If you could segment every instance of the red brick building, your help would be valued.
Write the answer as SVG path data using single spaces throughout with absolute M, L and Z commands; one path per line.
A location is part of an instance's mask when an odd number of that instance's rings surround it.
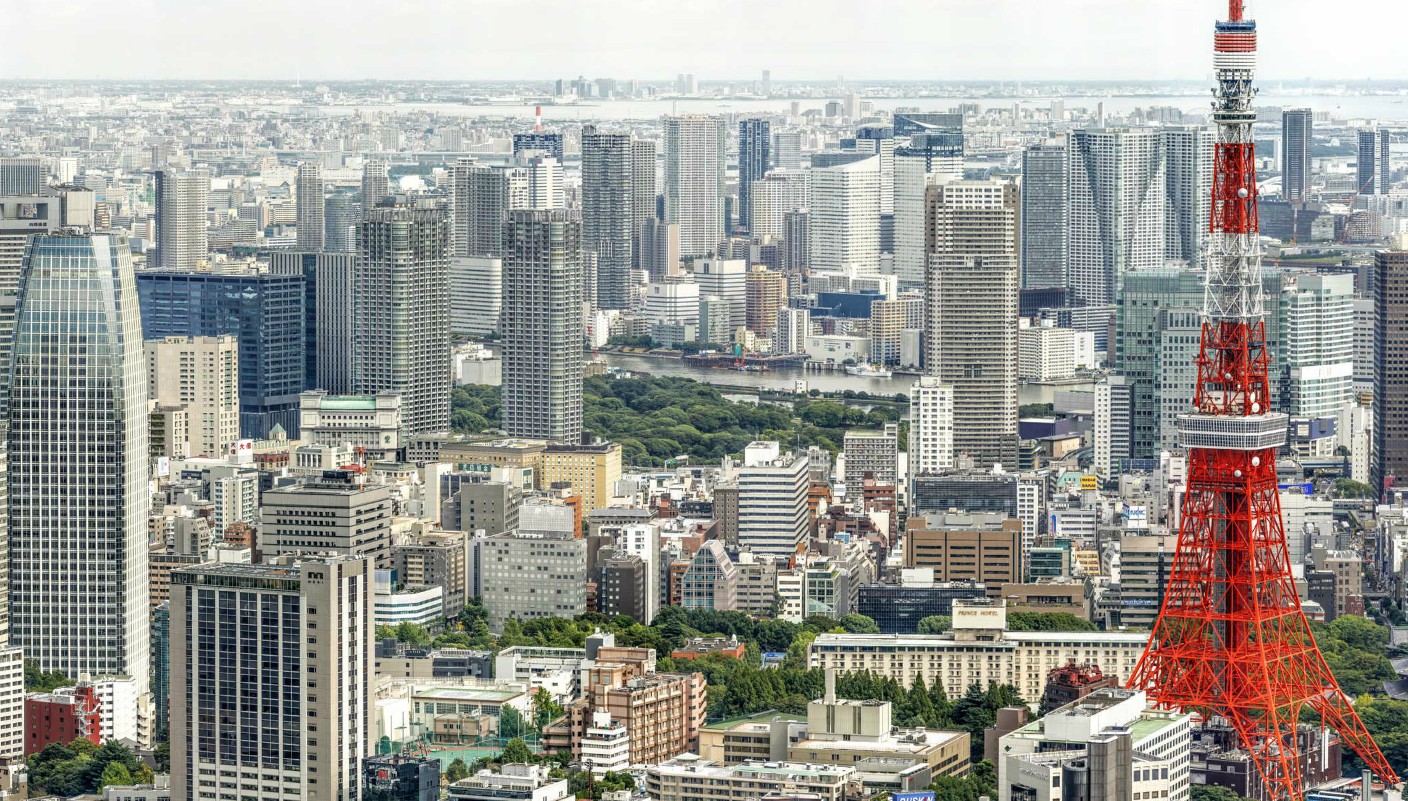
M 90 685 L 81 685 L 62 689 L 49 693 L 32 694 L 25 699 L 25 757 L 38 753 L 51 744 L 67 744 L 79 739 L 86 739 L 97 745 L 101 745 L 101 707 L 95 688 Z

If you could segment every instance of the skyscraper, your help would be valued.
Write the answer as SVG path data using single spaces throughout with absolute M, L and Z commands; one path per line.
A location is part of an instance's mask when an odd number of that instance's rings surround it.
M 632 171 L 635 163 L 631 134 L 624 132 L 604 132 L 591 125 L 583 127 L 582 138 L 581 198 L 582 208 L 582 244 L 584 252 L 596 255 L 597 307 L 603 309 L 627 309 L 631 306 L 630 275 L 633 262 L 634 216 Z
M 509 212 L 504 228 L 503 305 L 500 327 L 504 336 L 503 393 L 503 426 L 509 435 L 576 443 L 582 429 L 583 281 L 581 258 L 581 224 L 564 210 L 537 211 L 520 210 Z
M 192 270 L 208 258 L 207 210 L 210 181 L 208 173 L 200 170 L 187 172 L 160 170 L 155 175 L 157 256 L 156 267 L 172 270 Z
M 782 173 L 774 172 L 759 180 L 753 181 L 750 187 L 750 232 L 753 238 L 763 241 L 770 239 L 775 243 L 784 239 L 784 215 L 806 206 L 806 175 L 800 172 Z
M 1211 210 L 1213 159 L 1216 137 L 1213 129 L 1201 126 L 1183 126 L 1160 128 L 1161 146 L 1165 164 L 1166 228 L 1165 259 L 1183 261 L 1195 266 L 1201 266 L 1208 233 L 1208 221 Z
M 925 372 L 953 388 L 953 446 L 956 454 L 969 454 L 977 464 L 1017 465 L 1018 293 L 1017 237 L 1020 200 L 1016 184 L 993 181 L 954 181 L 929 188 L 930 219 L 927 228 L 930 258 L 926 276 Z
M 126 240 L 107 234 L 35 236 L 28 244 L 17 306 L 9 407 L 9 598 L 12 639 L 45 670 L 61 670 L 68 675 L 128 675 L 143 689 L 149 681 L 147 527 L 149 504 L 146 370 L 131 257 Z M 136 709 L 122 709 L 113 714 L 136 714 Z
M 1128 270 L 1158 267 L 1164 262 L 1166 243 L 1166 167 L 1161 151 L 1159 130 L 1151 128 L 1111 128 L 1074 131 L 1070 147 L 1070 225 L 1068 285 L 1078 305 L 1107 305 L 1114 302 L 1122 274 Z
M 1373 427 L 1375 488 L 1387 491 L 1389 477 L 1395 479 L 1394 484 L 1408 479 L 1408 366 L 1400 356 L 1408 350 L 1408 251 L 1387 251 L 1376 254 L 1376 272 L 1375 281 L 1377 320 L 1374 402 L 1375 416 Z
M 564 207 L 564 198 L 561 163 L 555 158 L 540 151 L 529 151 L 517 157 L 526 178 L 526 201 L 521 205 L 511 204 L 512 208 L 548 209 Z
M 363 167 L 362 184 L 362 204 L 364 209 L 369 209 L 375 206 L 390 193 L 390 189 L 387 164 L 384 160 L 374 157 L 367 160 Z
M 631 161 L 632 231 L 633 241 L 637 246 L 632 249 L 632 268 L 645 269 L 641 262 L 640 239 L 645 235 L 647 223 L 657 218 L 658 179 L 657 146 L 654 140 L 632 140 L 631 145 Z M 676 229 L 675 242 L 676 261 L 678 261 L 678 229 Z
M 169 615 L 172 798 L 182 801 L 219 801 L 218 775 L 243 777 L 242 797 L 259 801 L 280 801 L 292 797 L 321 801 L 360 799 L 362 758 L 374 751 L 372 642 L 374 637 L 373 564 L 366 558 L 325 556 L 287 565 L 207 564 L 173 571 Z
M 1282 173 L 1283 195 L 1288 202 L 1303 203 L 1307 198 L 1310 185 L 1311 157 L 1311 146 L 1313 138 L 1313 113 L 1309 108 L 1284 110 L 1282 122 Z
M 1119 475 L 1123 461 L 1132 455 L 1132 415 L 1131 386 L 1124 376 L 1110 375 L 1096 383 L 1094 395 L 1094 468 L 1098 476 L 1108 479 Z
M 862 274 L 878 274 L 880 267 L 881 160 L 879 156 L 860 153 L 836 153 L 826 166 L 818 167 L 815 156 L 810 176 L 809 247 L 810 266 L 816 270 L 839 270 L 853 266 Z
M 1391 188 L 1391 151 L 1390 132 L 1384 128 L 1359 130 L 1358 136 L 1357 180 L 1356 185 L 1358 194 L 1372 194 L 1387 195 Z
M 910 138 L 909 144 L 895 149 L 894 156 L 893 204 L 894 212 L 894 269 L 901 287 L 918 287 L 923 285 L 926 258 L 925 241 L 925 201 L 928 187 L 936 183 L 963 178 L 964 141 L 962 131 L 958 130 L 917 133 Z
M 1278 404 L 1294 421 L 1334 418 L 1353 397 L 1354 349 L 1354 275 L 1293 274 L 1289 276 L 1280 298 L 1281 346 L 1277 353 L 1278 367 L 1284 371 L 1282 394 Z M 1335 442 L 1332 437 L 1321 441 L 1325 452 L 1316 456 L 1331 456 Z
M 253 271 L 224 273 L 156 270 L 137 273 L 136 284 L 141 307 L 142 336 L 150 338 L 235 335 L 239 340 L 240 370 L 241 437 L 264 439 L 277 424 L 291 437 L 297 436 L 299 395 L 305 388 L 305 286 L 301 275 L 278 275 Z
M 920 377 L 910 388 L 910 425 L 908 445 L 910 478 L 923 474 L 933 474 L 953 467 L 953 388 L 941 383 L 938 377 L 930 375 Z
M 408 434 L 449 431 L 450 353 L 449 314 L 449 219 L 445 209 L 384 206 L 368 211 L 360 226 L 358 257 L 352 283 L 353 317 L 358 323 L 352 337 L 353 390 L 360 393 L 399 392 L 403 397 L 403 424 Z
M 304 389 L 321 389 L 333 394 L 347 394 L 352 392 L 353 275 L 357 259 L 357 253 L 326 252 L 273 251 L 268 254 L 271 274 L 302 277 L 304 294 L 305 369 Z
M 356 234 L 361 208 L 356 193 L 349 190 L 338 190 L 327 196 L 325 203 L 325 229 L 324 249 L 328 251 L 352 253 L 356 251 Z
M 1021 237 L 1022 289 L 1060 288 L 1066 286 L 1069 233 L 1069 150 L 1064 139 L 1056 139 L 1029 146 L 1023 151 Z
M 527 151 L 541 151 L 555 158 L 560 165 L 564 159 L 563 134 L 555 132 L 533 131 L 535 132 L 514 133 L 513 138 L 513 153 L 517 157 Z
M 301 162 L 298 167 L 296 182 L 296 207 L 297 247 L 303 250 L 322 250 L 325 241 L 324 220 L 324 185 L 321 164 L 316 162 Z
M 681 254 L 686 257 L 707 255 L 716 247 L 724 233 L 725 128 L 722 117 L 702 115 L 684 115 L 663 117 L 664 143 L 664 195 L 665 221 L 679 224 Z
M 749 118 L 739 121 L 739 156 L 738 160 L 739 176 L 739 226 L 751 233 L 753 220 L 752 186 L 754 182 L 762 179 L 770 168 L 771 126 L 769 120 L 758 118 Z

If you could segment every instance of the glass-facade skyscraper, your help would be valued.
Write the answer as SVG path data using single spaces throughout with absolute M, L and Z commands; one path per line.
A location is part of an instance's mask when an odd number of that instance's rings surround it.
M 128 675 L 142 688 L 149 682 L 148 529 L 149 496 L 147 380 L 132 260 L 126 239 L 109 234 L 36 236 L 28 243 L 17 303 L 8 415 L 10 540 L 8 560 L 12 640 L 45 670 L 61 670 L 68 675 Z
M 259 272 L 225 273 L 170 271 L 145 271 L 137 274 L 136 283 L 141 309 L 142 335 L 147 338 L 234 335 L 238 338 L 240 359 L 240 430 L 243 438 L 265 438 L 277 423 L 292 437 L 298 433 L 299 396 L 305 389 L 305 287 L 302 275 L 277 275 Z
M 771 141 L 771 126 L 769 120 L 757 118 L 750 118 L 739 121 L 739 155 L 738 159 L 739 175 L 739 226 L 747 230 L 752 231 L 752 184 L 765 176 L 769 168 Z

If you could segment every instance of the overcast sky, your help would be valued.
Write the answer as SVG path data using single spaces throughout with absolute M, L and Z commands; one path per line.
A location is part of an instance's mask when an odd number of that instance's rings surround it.
M 434 79 L 451 80 L 543 79 L 570 76 L 660 79 L 692 71 L 702 80 L 751 79 L 770 68 L 774 80 L 847 79 L 1203 79 L 1210 74 L 1211 23 L 1227 11 L 1223 0 L 216 0 L 0 0 L 4 45 L 0 49 L 0 78 Z M 1261 30 L 1261 74 L 1268 79 L 1399 79 L 1408 77 L 1408 59 L 1386 39 L 1404 36 L 1408 4 L 1403 0 L 1249 0 Z

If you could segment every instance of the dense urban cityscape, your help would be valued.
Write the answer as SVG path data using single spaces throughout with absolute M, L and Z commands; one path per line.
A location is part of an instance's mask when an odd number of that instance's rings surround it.
M 576 76 L 549 80 L 72 80 L 27 67 L 0 85 L 0 799 L 148 801 L 1400 801 L 1408 766 L 1408 490 L 1408 260 L 1408 81 L 1258 80 L 1258 39 L 1310 38 L 1310 19 L 1255 19 L 1242 0 L 1179 9 L 1213 26 L 1210 78 L 988 81 L 748 78 L 679 73 L 670 80 Z M 1207 38 L 1178 42 L 1206 64 Z

